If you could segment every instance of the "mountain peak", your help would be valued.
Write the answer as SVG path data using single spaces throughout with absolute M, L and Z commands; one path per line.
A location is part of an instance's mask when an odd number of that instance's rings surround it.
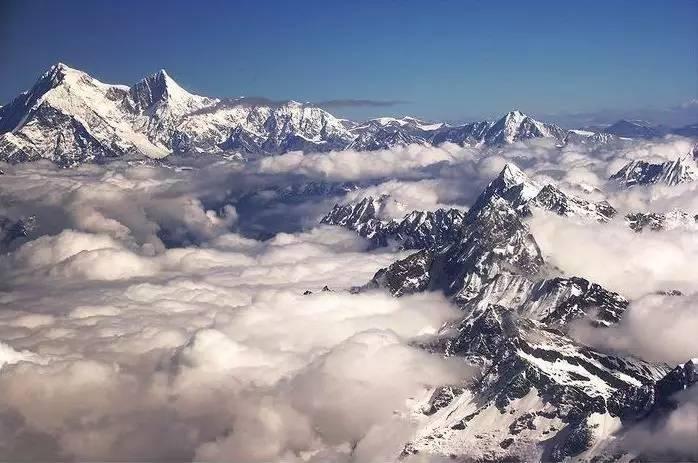
M 159 71 L 146 77 L 131 87 L 130 92 L 130 104 L 133 109 L 139 112 L 151 110 L 166 104 L 170 109 L 180 113 L 186 113 L 202 107 L 212 100 L 192 94 L 187 91 L 183 88 L 169 75 L 165 69 L 160 69 Z
M 50 67 L 48 72 L 52 72 L 68 70 L 72 68 L 61 62 L 58 62 L 56 63 Z
M 629 162 L 618 171 L 610 177 L 610 180 L 619 182 L 622 186 L 629 187 L 636 185 L 645 185 L 661 183 L 672 186 L 680 184 L 694 181 L 698 179 L 698 170 L 695 163 L 689 153 L 672 161 L 671 160 L 660 163 L 653 163 L 642 160 L 634 160 Z
M 542 188 L 515 165 L 511 163 L 507 163 L 496 178 L 493 179 L 478 197 L 470 211 L 478 211 L 488 207 L 493 200 L 500 198 L 507 201 L 516 208 L 524 204 L 537 195 Z
M 65 77 L 70 74 L 82 74 L 82 71 L 72 68 L 62 62 L 58 62 L 51 66 L 41 77 L 40 81 L 49 82 L 54 85 L 62 82 Z
M 531 182 L 530 178 L 520 169 L 516 165 L 512 163 L 506 163 L 502 170 L 499 172 L 498 178 L 502 180 L 508 187 L 524 183 L 528 183 Z
M 503 116 L 500 120 L 505 125 L 503 126 L 513 128 L 519 126 L 528 116 L 519 110 L 512 110 Z
M 522 119 L 528 116 L 521 111 L 517 109 L 516 109 L 507 113 L 504 117 L 508 119 L 514 118 L 517 119 Z
M 73 68 L 62 62 L 57 62 L 50 67 L 48 73 L 57 72 L 69 72 L 73 71 L 78 72 L 82 72 L 77 69 Z
M 166 89 L 180 89 L 184 91 L 170 76 L 165 69 L 160 69 L 160 70 L 144 78 L 141 82 L 145 81 L 153 85 L 162 86 Z
M 531 178 L 514 164 L 507 162 L 495 180 L 499 180 L 504 188 L 510 188 L 517 185 L 525 185 L 526 190 L 531 190 L 530 195 L 536 193 L 540 190 L 540 186 L 534 182 Z

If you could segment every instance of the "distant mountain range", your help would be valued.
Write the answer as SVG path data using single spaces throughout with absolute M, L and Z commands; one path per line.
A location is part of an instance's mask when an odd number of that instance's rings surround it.
M 661 137 L 670 134 L 674 134 L 689 137 L 694 137 L 698 136 L 698 124 L 693 124 L 677 128 L 672 128 L 660 125 L 654 125 L 647 121 L 635 120 L 626 120 L 622 119 L 608 126 L 593 126 L 588 128 L 592 131 L 615 135 L 619 137 L 647 139 Z
M 481 121 L 458 125 L 428 122 L 409 117 L 399 118 L 384 117 L 361 122 L 340 119 L 316 106 L 291 101 L 279 103 L 253 98 L 224 99 L 204 97 L 187 92 L 162 70 L 130 86 L 105 84 L 82 72 L 60 63 L 51 67 L 31 88 L 0 109 L 0 160 L 19 162 L 48 159 L 65 166 L 126 156 L 162 158 L 174 153 L 231 155 L 246 159 L 298 150 L 316 152 L 349 149 L 369 151 L 413 144 L 436 145 L 448 142 L 460 145 L 489 146 L 513 143 L 532 138 L 552 138 L 558 143 L 606 143 L 623 138 L 647 138 L 673 133 L 689 136 L 696 136 L 696 125 L 674 130 L 649 127 L 637 121 L 620 121 L 610 127 L 572 131 L 533 119 L 519 111 L 512 111 L 495 121 Z

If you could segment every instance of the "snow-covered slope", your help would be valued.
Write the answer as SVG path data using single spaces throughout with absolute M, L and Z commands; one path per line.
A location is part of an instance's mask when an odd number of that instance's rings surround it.
M 592 202 L 576 196 L 567 194 L 552 184 L 547 184 L 527 205 L 531 208 L 538 208 L 552 212 L 562 216 L 594 220 L 600 222 L 605 222 L 609 220 L 616 214 L 616 210 L 606 201 Z
M 386 246 L 393 242 L 403 249 L 422 249 L 449 243 L 456 239 L 466 213 L 456 209 L 438 209 L 434 211 L 413 211 L 407 214 L 401 219 L 386 219 L 381 212 L 390 198 L 385 194 L 379 198 L 367 197 L 357 203 L 342 205 L 337 204 L 320 222 L 324 224 L 341 226 L 355 231 L 361 236 L 370 240 L 374 247 Z
M 145 133 L 150 140 L 168 149 L 172 148 L 172 139 L 181 118 L 186 115 L 217 103 L 217 100 L 191 94 L 178 85 L 163 69 L 155 74 L 148 76 L 131 87 L 126 97 L 123 101 L 123 105 L 129 112 L 146 117 L 136 119 L 134 126 L 137 131 Z
M 166 147 L 151 140 L 143 133 L 136 129 L 136 124 L 146 124 L 146 116 L 127 115 L 122 102 L 129 97 L 129 89 L 122 86 L 104 84 L 84 73 L 60 63 L 48 70 L 31 89 L 0 109 L 0 152 L 2 159 L 13 161 L 24 161 L 47 158 L 66 166 L 82 162 L 134 153 L 155 157 L 165 156 L 169 152 Z
M 342 149 L 353 140 L 353 136 L 341 121 L 322 109 L 292 101 L 279 104 L 264 104 L 250 103 L 245 98 L 220 102 L 212 107 L 185 115 L 177 129 L 189 140 L 188 149 L 199 152 L 217 152 L 225 150 L 239 151 L 249 154 L 276 154 L 294 150 L 317 151 L 326 151 Z
M 663 163 L 652 163 L 640 160 L 630 162 L 623 167 L 616 173 L 611 176 L 610 179 L 625 187 L 631 187 L 637 185 L 664 184 L 671 186 L 694 181 L 698 178 L 698 169 L 694 160 L 689 156 L 685 156 L 672 161 L 667 161 Z
M 501 272 L 515 273 L 525 275 L 535 275 L 542 267 L 543 261 L 539 247 L 516 212 L 507 201 L 498 197 L 494 197 L 487 205 L 479 209 L 472 208 L 464 219 L 456 240 L 441 247 L 422 250 L 376 273 L 371 283 L 373 287 L 386 287 L 393 295 L 402 295 L 427 290 L 441 290 L 460 303 L 466 303 L 475 299 L 483 288 L 488 284 Z
M 512 111 L 493 124 L 484 135 L 484 143 L 490 145 L 494 145 L 504 143 L 512 143 L 532 138 L 553 138 L 559 141 L 563 140 L 567 132 L 556 125 L 543 123 L 526 115 L 519 111 Z
M 615 209 L 606 201 L 592 202 L 571 194 L 566 193 L 556 186 L 551 184 L 542 186 L 528 176 L 512 163 L 507 163 L 498 176 L 490 182 L 474 203 L 473 209 L 478 209 L 484 207 L 495 197 L 504 199 L 510 203 L 515 210 L 524 216 L 533 213 L 536 209 L 545 210 L 562 216 L 575 218 L 581 220 L 592 220 L 603 222 L 610 220 L 616 213 Z
M 475 311 L 443 330 L 443 337 L 430 348 L 482 366 L 483 375 L 472 383 L 461 387 L 437 388 L 422 401 L 413 418 L 420 423 L 416 438 L 405 445 L 405 453 L 419 452 L 443 456 L 466 455 L 474 461 L 559 461 L 573 457 L 578 458 L 611 457 L 595 450 L 621 429 L 623 421 L 641 416 L 651 409 L 656 396 L 653 391 L 653 385 L 670 371 L 666 365 L 655 365 L 636 359 L 619 357 L 593 351 L 543 323 L 519 315 L 513 310 L 495 304 Z
M 586 279 L 567 275 L 546 263 L 523 218 L 540 207 L 555 214 L 604 223 L 613 217 L 616 211 L 606 202 L 592 203 L 564 193 L 553 185 L 540 186 L 514 165 L 507 165 L 480 195 L 471 209 L 459 220 L 441 224 L 451 231 L 438 230 L 433 239 L 419 242 L 418 251 L 378 271 L 370 282 L 355 291 L 384 288 L 396 297 L 423 291 L 441 291 L 463 310 L 462 317 L 444 326 L 436 339 L 420 346 L 436 354 L 459 358 L 480 368 L 482 374 L 468 383 L 445 385 L 427 390 L 422 397 L 415 397 L 411 418 L 417 427 L 416 435 L 405 444 L 399 459 L 419 453 L 462 461 L 612 461 L 635 458 L 614 439 L 634 424 L 650 418 L 672 402 L 671 395 L 697 381 L 693 362 L 673 369 L 666 364 L 646 362 L 637 358 L 600 352 L 573 339 L 575 323 L 590 323 L 600 329 L 619 323 L 630 302 L 624 297 Z M 387 197 L 336 207 L 322 222 L 343 226 L 375 239 L 393 222 L 379 219 Z M 661 222 L 683 220 L 687 214 L 671 213 L 672 220 L 661 215 Z
M 245 99 L 223 101 L 192 94 L 183 89 L 163 70 L 149 76 L 130 87 L 104 84 L 84 73 L 59 63 L 46 72 L 31 89 L 0 109 L 0 158 L 14 162 L 48 158 L 64 166 L 130 154 L 158 158 L 176 152 L 220 153 L 227 150 L 249 154 L 274 154 L 294 150 L 325 151 L 344 148 L 355 138 L 340 120 L 319 108 L 291 101 L 283 104 L 264 104 Z
M 435 144 L 449 142 L 461 145 L 484 145 L 489 146 L 513 143 L 533 138 L 551 138 L 562 143 L 569 132 L 553 124 L 547 124 L 536 120 L 520 111 L 516 110 L 508 113 L 495 122 L 476 122 L 454 127 L 444 127 L 436 131 L 431 140 Z

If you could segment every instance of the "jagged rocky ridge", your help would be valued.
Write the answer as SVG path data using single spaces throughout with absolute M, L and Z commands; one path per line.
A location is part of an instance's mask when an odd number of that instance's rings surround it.
M 414 211 L 407 214 L 401 219 L 384 219 L 381 212 L 385 207 L 387 202 L 392 200 L 387 194 L 378 198 L 367 197 L 355 204 L 343 205 L 336 204 L 332 210 L 320 220 L 322 224 L 341 226 L 355 231 L 361 236 L 368 239 L 374 247 L 386 246 L 391 243 L 395 243 L 404 249 L 421 249 L 452 242 L 466 214 L 457 209 L 438 209 L 434 211 Z
M 672 161 L 668 161 L 661 163 L 651 163 L 643 160 L 631 161 L 610 177 L 610 180 L 614 181 L 626 188 L 638 185 L 663 184 L 671 186 L 694 181 L 698 178 L 698 170 L 693 159 L 689 156 L 685 156 Z
M 440 234 L 453 240 L 433 240 L 411 255 L 377 272 L 371 282 L 359 290 L 385 288 L 396 296 L 431 290 L 442 291 L 463 309 L 463 317 L 443 327 L 438 338 L 420 346 L 440 355 L 461 357 L 466 362 L 480 366 L 482 374 L 471 383 L 438 387 L 420 399 L 412 417 L 419 426 L 415 438 L 405 444 L 401 457 L 422 453 L 449 456 L 457 461 L 613 461 L 637 457 L 616 438 L 634 426 L 657 417 L 673 402 L 672 395 L 694 384 L 697 379 L 692 361 L 677 367 L 596 351 L 575 341 L 569 330 L 577 323 L 591 323 L 601 329 L 619 322 L 629 303 L 626 298 L 584 278 L 566 276 L 545 263 L 536 242 L 522 218 L 538 206 L 558 214 L 607 221 L 616 213 L 607 203 L 580 203 L 551 185 L 542 188 L 510 164 L 484 190 L 453 232 Z M 322 221 L 353 229 L 368 238 L 385 223 L 378 218 L 386 198 L 368 198 L 354 205 L 337 206 Z M 648 455 L 657 459 L 667 455 Z
M 502 272 L 512 272 L 532 277 L 537 274 L 543 265 L 543 260 L 537 244 L 519 216 L 508 202 L 498 197 L 494 197 L 484 208 L 470 210 L 466 216 L 455 240 L 440 247 L 424 249 L 378 272 L 372 281 L 374 285 L 388 288 L 393 295 L 402 295 L 425 290 L 441 290 L 461 303 L 469 302 L 476 297 L 484 286 Z
M 379 118 L 363 123 L 340 120 L 317 106 L 292 101 L 274 102 L 257 98 L 218 99 L 195 95 L 183 89 L 163 69 L 131 86 L 105 84 L 83 72 L 60 63 L 51 67 L 31 88 L 0 109 L 0 160 L 15 162 L 49 159 L 63 166 L 126 156 L 162 158 L 174 153 L 238 154 L 244 158 L 283 153 L 289 151 L 321 152 L 346 149 L 375 150 L 412 144 L 436 145 L 448 142 L 463 145 L 499 145 L 535 138 L 549 138 L 562 145 L 568 142 L 607 143 L 604 137 L 578 131 L 574 134 L 555 125 L 538 121 L 518 111 L 510 112 L 494 122 L 485 121 L 456 125 L 424 122 L 413 118 Z
M 581 220 L 589 220 L 601 222 L 606 222 L 615 216 L 616 210 L 606 201 L 592 202 L 571 194 L 565 193 L 552 183 L 542 186 L 531 179 L 513 164 L 508 163 L 500 173 L 485 189 L 475 201 L 473 208 L 480 209 L 490 202 L 495 196 L 504 199 L 522 216 L 528 216 L 536 209 L 546 210 L 565 217 L 574 217 Z
M 320 222 L 324 224 L 341 226 L 358 232 L 361 236 L 370 240 L 373 246 L 385 246 L 390 242 L 397 242 L 405 249 L 419 249 L 452 242 L 455 237 L 453 233 L 463 222 L 466 214 L 458 209 L 439 209 L 435 211 L 412 211 L 400 220 L 384 218 L 384 210 L 391 199 L 387 194 L 377 198 L 367 197 L 355 203 L 345 204 L 337 204 Z M 552 184 L 541 187 L 513 164 L 507 164 L 499 174 L 478 197 L 472 209 L 477 210 L 483 209 L 496 198 L 503 199 L 519 215 L 523 217 L 530 215 L 534 209 L 546 210 L 562 216 L 573 217 L 583 220 L 603 222 L 610 220 L 617 212 L 607 201 L 592 202 L 564 192 Z

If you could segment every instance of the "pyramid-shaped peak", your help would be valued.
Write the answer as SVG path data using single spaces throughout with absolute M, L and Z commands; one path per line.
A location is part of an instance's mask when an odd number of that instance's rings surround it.
M 73 84 L 81 82 L 86 78 L 96 82 L 97 81 L 84 72 L 60 62 L 54 64 L 45 72 L 41 76 L 34 85 L 30 91 L 35 99 L 53 88 L 68 84 Z
M 509 112 L 501 119 L 508 122 L 510 122 L 509 121 L 517 123 L 519 123 L 528 117 L 527 115 L 519 110 L 513 110 Z
M 78 73 L 82 74 L 82 72 L 67 65 L 61 62 L 58 62 L 53 65 L 43 74 L 42 79 L 49 79 L 55 82 L 61 81 L 65 76 L 69 74 Z
M 516 193 L 514 193 L 515 198 L 512 202 L 517 204 L 525 202 L 531 199 L 541 190 L 541 186 L 520 169 L 514 163 L 507 163 L 502 170 L 496 179 L 492 181 L 484 193 L 490 190 L 500 196 L 511 201 L 513 200 L 508 195 L 508 191 L 516 187 Z
M 72 69 L 64 63 L 60 62 L 56 63 L 50 67 L 49 72 L 51 72 L 62 71 Z
M 519 168 L 515 164 L 511 163 L 506 163 L 498 176 L 500 178 L 505 181 L 505 183 L 512 185 L 518 184 L 530 181 L 530 178 Z
M 181 88 L 167 72 L 165 69 L 161 69 L 158 71 L 148 76 L 140 82 L 147 82 L 151 85 L 158 85 L 166 87 L 172 87 Z
M 62 62 L 57 62 L 50 67 L 48 72 L 78 72 L 82 72 L 77 69 L 73 68 Z
M 139 111 L 143 111 L 156 106 L 166 104 L 170 107 L 181 107 L 183 111 L 192 110 L 206 103 L 208 99 L 191 94 L 184 89 L 176 82 L 171 77 L 166 70 L 162 69 L 146 77 L 131 87 L 130 92 L 130 99 L 132 108 Z
M 188 93 L 179 85 L 165 69 L 161 69 L 153 75 L 157 81 L 161 83 L 171 91 L 179 91 Z

